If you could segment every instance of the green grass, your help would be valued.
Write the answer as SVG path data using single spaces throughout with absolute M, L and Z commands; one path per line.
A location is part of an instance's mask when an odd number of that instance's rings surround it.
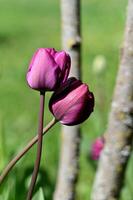
M 39 102 L 39 97 L 38 93 L 29 89 L 26 83 L 25 76 L 30 58 L 35 50 L 39 47 L 55 47 L 57 50 L 61 48 L 60 40 L 61 35 L 60 26 L 60 12 L 59 1 L 27 0 L 0 0 L 0 120 L 0 138 L 4 137 L 4 151 L 2 147 L 3 143 L 0 140 L 0 170 L 11 159 L 13 155 L 20 150 L 35 133 L 37 126 L 37 121 Z M 76 200 L 87 200 L 89 197 L 95 172 L 95 163 L 88 159 L 88 154 L 92 140 L 98 136 L 104 133 L 107 125 L 107 121 L 117 70 L 119 63 L 119 51 L 122 45 L 125 21 L 126 6 L 127 0 L 113 0 L 109 2 L 104 0 L 100 1 L 96 0 L 82 0 L 82 34 L 83 40 L 82 51 L 82 67 L 83 80 L 89 84 L 90 90 L 94 91 L 96 99 L 96 104 L 95 111 L 91 117 L 82 126 L 82 138 L 80 164 L 80 172 L 79 181 L 77 187 L 77 196 Z M 56 178 L 59 155 L 60 133 L 59 129 L 60 125 L 56 125 L 45 138 L 44 144 L 43 157 L 41 164 L 40 176 L 39 183 L 44 186 L 45 195 L 47 199 L 51 200 Z M 26 183 L 31 172 L 35 157 L 35 146 L 17 165 L 8 178 L 0 192 L 3 196 L 9 191 L 9 197 L 7 200 L 13 200 L 18 199 L 23 200 L 27 190 Z M 133 186 L 131 182 L 131 160 L 127 171 L 126 182 L 122 195 L 122 200 L 131 200 L 131 196 L 133 191 Z M 97 55 L 103 55 L 106 60 L 106 68 L 102 73 L 98 74 L 94 73 L 92 63 Z M 45 124 L 52 118 L 47 108 L 46 113 Z M 9 188 L 12 182 L 14 186 L 10 193 Z M 45 103 L 48 104 L 48 97 Z M 129 199 L 126 198 L 128 193 Z M 0 196 L 0 200 L 4 198 Z

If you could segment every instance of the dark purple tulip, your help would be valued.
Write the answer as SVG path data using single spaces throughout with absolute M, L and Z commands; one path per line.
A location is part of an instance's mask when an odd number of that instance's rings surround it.
M 70 62 L 70 57 L 65 51 L 61 51 L 57 52 L 54 48 L 39 48 L 35 53 L 33 56 L 28 69 L 27 76 L 27 81 L 30 87 L 33 89 L 41 91 L 52 91 L 56 90 L 59 86 L 67 80 L 69 74 L 71 61 Z
M 69 125 L 76 125 L 81 123 L 87 119 L 93 111 L 94 103 L 94 98 L 93 93 L 90 92 L 87 85 L 82 83 L 81 81 L 76 79 L 77 78 L 70 78 L 56 91 L 55 91 L 50 100 L 49 105 L 50 110 L 53 114 L 57 120 L 59 120 L 62 124 Z
M 96 139 L 92 145 L 91 150 L 91 156 L 93 160 L 98 160 L 100 156 L 102 149 L 103 151 L 104 145 L 104 138 L 102 137 L 100 137 Z

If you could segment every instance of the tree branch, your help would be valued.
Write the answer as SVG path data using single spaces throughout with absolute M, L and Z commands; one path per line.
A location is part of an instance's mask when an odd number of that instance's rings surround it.
M 92 200 L 102 200 L 117 199 L 119 198 L 121 189 L 123 185 L 124 177 L 126 168 L 131 152 L 132 148 L 133 134 L 133 0 L 129 0 L 127 16 L 127 21 L 126 25 L 124 46 L 122 52 L 120 65 L 117 78 L 116 85 L 109 118 L 107 131 L 106 132 L 106 142 L 105 147 L 102 153 L 98 169 L 96 176 L 92 193 Z
M 57 180 L 56 189 L 54 195 L 54 200 L 74 200 L 75 196 L 75 188 L 78 177 L 79 161 L 80 138 L 80 130 L 79 126 L 68 127 L 66 126 L 62 126 L 62 130 L 61 137 L 62 137 L 61 150 L 58 175 Z M 62 45 L 65 50 L 70 54 L 72 62 L 71 76 L 76 76 L 74 77 L 80 78 L 81 56 L 81 45 L 80 24 L 80 0 L 61 0 L 61 4 L 62 24 Z

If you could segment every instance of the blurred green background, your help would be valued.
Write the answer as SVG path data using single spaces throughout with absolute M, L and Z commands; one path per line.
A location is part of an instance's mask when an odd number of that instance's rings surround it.
M 37 129 L 37 121 L 39 106 L 39 96 L 38 92 L 31 90 L 27 85 L 25 77 L 29 62 L 35 50 L 39 47 L 53 47 L 59 50 L 61 49 L 60 0 L 0 0 L 0 170 L 2 171 L 3 168 L 16 153 L 20 151 L 35 134 Z M 80 171 L 79 180 L 77 186 L 77 195 L 76 200 L 88 200 L 89 198 L 97 163 L 91 160 L 89 153 L 92 141 L 97 137 L 104 133 L 107 125 L 108 116 L 117 70 L 119 63 L 119 53 L 123 40 L 125 21 L 127 0 L 114 0 L 110 1 L 102 0 L 82 0 L 81 10 L 82 12 L 82 35 L 83 39 L 82 52 L 82 67 L 83 81 L 88 83 L 91 91 L 94 91 L 96 102 L 95 111 L 90 118 L 86 122 L 82 124 L 82 138 L 80 162 Z M 51 200 L 54 189 L 58 166 L 60 143 L 60 126 L 58 123 L 45 137 L 41 166 L 36 189 L 37 191 L 40 186 L 44 188 L 43 192 L 47 200 Z M 29 178 L 32 172 L 36 153 L 36 148 L 34 147 L 16 166 L 9 175 L 0 190 L 0 200 L 21 200 L 25 199 Z M 127 170 L 125 186 L 122 192 L 121 200 L 132 200 L 133 190 L 131 166 L 133 163 L 133 158 L 131 158 Z M 47 107 L 46 109 L 45 118 L 45 124 L 49 122 L 52 117 Z M 47 93 L 46 107 L 51 94 Z

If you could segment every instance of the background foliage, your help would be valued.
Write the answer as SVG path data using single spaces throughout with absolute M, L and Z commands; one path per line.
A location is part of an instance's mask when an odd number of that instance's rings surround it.
M 37 128 L 37 119 L 39 103 L 39 97 L 38 93 L 29 89 L 26 83 L 25 77 L 29 61 L 34 51 L 39 47 L 54 47 L 59 50 L 61 49 L 60 13 L 59 0 L 37 0 L 0 0 L 0 171 L 14 155 L 23 148 L 29 139 L 35 135 Z M 83 42 L 82 51 L 83 49 L 82 62 L 83 66 L 82 73 L 83 81 L 89 83 L 90 90 L 94 91 L 96 99 L 96 104 L 95 111 L 89 120 L 82 124 L 82 138 L 80 162 L 80 172 L 79 181 L 77 187 L 77 196 L 76 200 L 87 200 L 90 194 L 97 163 L 91 160 L 89 153 L 92 141 L 98 136 L 104 133 L 106 127 L 108 114 L 116 76 L 117 68 L 119 64 L 119 52 L 122 45 L 126 13 L 126 0 L 117 0 L 108 1 L 104 0 L 100 1 L 96 0 L 82 0 L 82 32 Z M 60 133 L 60 125 L 58 124 L 45 136 L 44 141 L 43 156 L 37 185 L 37 189 L 43 186 L 46 199 L 51 200 L 57 174 L 58 161 L 59 157 Z M 35 157 L 36 148 L 34 147 L 17 165 L 11 173 L 2 188 L 0 188 L 0 200 L 13 200 L 17 199 L 24 200 Z M 125 186 L 122 193 L 121 200 L 131 200 L 133 195 L 133 190 L 131 166 L 133 163 L 132 157 L 128 166 Z M 52 117 L 49 113 L 49 111 L 46 107 L 45 124 L 49 122 Z M 46 96 L 50 97 L 50 92 Z M 46 102 L 48 104 L 48 97 Z

